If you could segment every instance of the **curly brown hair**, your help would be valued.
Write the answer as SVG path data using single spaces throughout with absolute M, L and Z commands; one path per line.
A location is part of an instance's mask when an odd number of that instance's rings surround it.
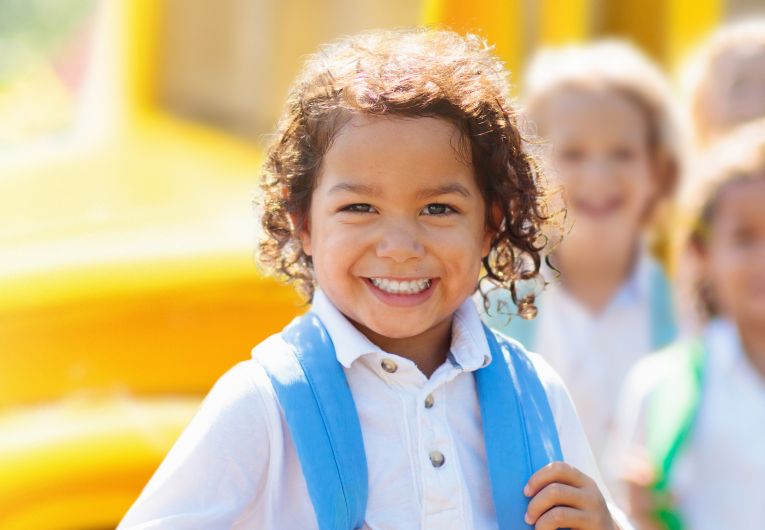
M 479 281 L 510 290 L 515 304 L 533 302 L 533 291 L 519 299 L 516 283 L 539 279 L 544 250 L 550 239 L 546 227 L 552 224 L 548 198 L 549 194 L 534 156 L 526 149 L 510 94 L 507 71 L 486 42 L 474 35 L 463 36 L 451 31 L 418 28 L 412 29 L 373 31 L 339 39 L 310 56 L 290 90 L 286 106 L 264 164 L 256 206 L 260 212 L 263 233 L 258 245 L 258 259 L 263 270 L 294 284 L 308 300 L 312 299 L 315 283 L 311 258 L 303 250 L 298 236 L 311 206 L 311 198 L 324 156 L 336 134 L 355 113 L 404 117 L 436 117 L 450 121 L 460 130 L 485 204 L 503 212 L 500 220 L 487 206 L 486 225 L 495 233 L 489 254 L 482 261 L 485 272 Z M 487 310 L 489 299 L 481 288 Z

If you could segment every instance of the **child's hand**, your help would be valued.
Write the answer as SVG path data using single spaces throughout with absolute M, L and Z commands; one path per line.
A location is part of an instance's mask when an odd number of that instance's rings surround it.
M 560 528 L 568 528 L 579 530 L 618 530 L 604 499 L 596 484 L 591 478 L 572 466 L 563 462 L 552 462 L 532 475 L 524 490 L 524 494 L 531 498 L 526 515 L 526 523 L 534 524 L 535 530 L 554 530 Z
M 626 501 L 628 514 L 639 530 L 662 530 L 666 527 L 657 521 L 655 513 L 661 507 L 671 508 L 674 504 L 674 499 L 668 495 L 663 498 L 659 498 L 651 486 L 655 480 L 653 469 L 647 457 L 643 455 L 633 454 L 627 464 L 625 474 L 621 477 L 626 489 Z
M 654 514 L 656 509 L 655 505 L 654 496 L 655 495 L 650 486 L 644 483 L 629 481 L 625 481 L 627 492 L 627 511 L 629 516 L 639 530 L 664 530 L 664 526 L 657 522 Z

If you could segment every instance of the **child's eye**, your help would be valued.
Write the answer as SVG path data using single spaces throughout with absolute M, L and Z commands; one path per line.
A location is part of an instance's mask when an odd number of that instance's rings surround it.
M 740 229 L 734 233 L 734 240 L 735 244 L 741 247 L 747 247 L 753 245 L 757 239 L 756 235 L 753 231 L 744 229 Z
M 629 148 L 617 148 L 612 151 L 612 155 L 616 160 L 621 161 L 631 161 L 635 156 L 635 151 Z
M 450 206 L 446 204 L 436 203 L 432 203 L 423 208 L 420 212 L 426 215 L 447 215 L 452 213 L 456 213 L 456 210 Z
M 365 203 L 355 203 L 342 207 L 339 211 L 345 211 L 355 213 L 373 213 L 377 211 L 369 204 Z
M 559 149 L 558 154 L 560 159 L 566 162 L 573 163 L 579 162 L 583 159 L 585 154 L 584 150 L 577 148 L 571 147 Z

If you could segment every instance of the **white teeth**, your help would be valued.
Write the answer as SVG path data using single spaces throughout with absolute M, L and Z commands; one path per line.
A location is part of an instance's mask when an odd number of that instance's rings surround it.
M 431 279 L 425 279 L 405 281 L 399 281 L 382 278 L 370 278 L 370 279 L 374 285 L 384 291 L 395 294 L 416 294 L 423 291 L 429 287 L 431 283 Z

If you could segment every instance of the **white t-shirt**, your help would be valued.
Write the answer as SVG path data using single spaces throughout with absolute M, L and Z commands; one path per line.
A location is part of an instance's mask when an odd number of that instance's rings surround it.
M 540 353 L 563 379 L 572 397 L 598 463 L 602 467 L 601 455 L 613 421 L 615 403 L 628 370 L 642 357 L 650 353 L 652 348 L 650 315 L 651 301 L 651 268 L 657 266 L 645 252 L 638 260 L 631 275 L 603 310 L 595 314 L 570 295 L 557 280 L 551 283 L 542 295 L 535 338 L 527 347 Z
M 743 351 L 735 325 L 725 320 L 714 320 L 704 328 L 703 339 L 707 353 L 700 408 L 688 443 L 678 456 L 670 480 L 670 487 L 689 530 L 747 529 L 765 529 L 765 379 L 754 369 Z M 645 454 L 648 406 L 656 386 L 670 359 L 671 352 L 663 352 L 646 358 L 636 365 L 627 378 L 618 409 L 618 419 L 606 456 L 617 474 L 627 466 L 626 461 L 632 453 Z M 616 476 L 610 478 L 616 483 Z
M 369 492 L 365 528 L 375 530 L 497 530 L 474 378 L 471 373 L 490 359 L 490 352 L 477 311 L 471 300 L 466 300 L 455 314 L 449 359 L 427 379 L 411 360 L 385 352 L 373 344 L 344 317 L 320 290 L 315 293 L 313 309 L 328 331 L 346 375 L 358 410 L 368 464 Z M 251 359 L 235 365 L 217 381 L 200 408 L 121 523 L 119 528 L 213 529 L 308 530 L 318 527 L 297 455 L 271 382 L 261 366 Z M 565 460 L 600 482 L 598 472 L 572 403 L 560 379 L 539 356 L 531 355 L 551 404 Z M 277 333 L 255 347 L 287 351 L 290 346 Z M 428 455 L 435 450 L 445 455 L 444 465 L 435 468 Z M 394 362 L 398 368 L 392 374 L 381 367 L 383 358 Z M 612 507 L 612 511 L 624 529 L 631 528 L 622 513 Z M 425 398 L 432 393 L 434 406 L 425 408 Z

